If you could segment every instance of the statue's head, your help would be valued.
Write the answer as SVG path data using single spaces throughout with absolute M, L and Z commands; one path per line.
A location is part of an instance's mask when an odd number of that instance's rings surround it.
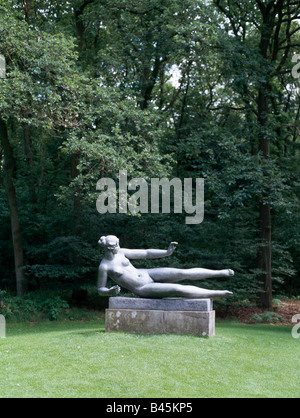
M 99 239 L 98 244 L 103 246 L 108 250 L 113 250 L 119 247 L 119 240 L 116 236 L 112 235 L 107 235 L 109 236 L 103 236 Z

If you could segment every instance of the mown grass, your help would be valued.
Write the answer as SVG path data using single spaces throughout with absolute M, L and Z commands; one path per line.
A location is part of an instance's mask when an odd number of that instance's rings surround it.
M 300 397 L 300 370 L 299 357 L 300 339 L 292 338 L 290 326 L 246 325 L 230 322 L 217 322 L 216 327 L 216 336 L 209 339 L 190 336 L 160 335 L 151 336 L 116 333 L 104 333 L 104 319 L 100 321 L 74 322 L 45 322 L 32 325 L 23 323 L 7 324 L 6 339 L 0 339 L 0 397 L 50 397 L 151 398 L 257 397 Z

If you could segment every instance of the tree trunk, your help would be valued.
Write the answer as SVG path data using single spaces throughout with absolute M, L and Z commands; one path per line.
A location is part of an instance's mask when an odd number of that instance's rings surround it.
M 83 0 L 82 4 L 78 4 L 73 8 L 74 13 L 76 30 L 78 47 L 80 52 L 84 52 L 83 51 L 85 47 L 84 42 L 84 37 L 85 27 L 84 22 L 82 18 L 86 7 L 90 4 L 94 3 L 95 0 Z M 79 185 L 75 185 L 74 206 L 74 219 L 73 230 L 75 235 L 82 235 L 82 209 L 80 193 L 81 193 L 81 189 Z M 77 168 L 80 161 L 80 151 L 76 151 L 71 157 L 71 178 L 74 179 L 78 176 L 79 172 Z
M 30 24 L 31 8 L 33 1 L 31 0 L 23 0 L 23 4 L 25 15 L 25 19 L 28 24 Z
M 23 251 L 23 247 L 20 226 L 18 209 L 15 188 L 13 182 L 14 162 L 13 155 L 13 151 L 8 138 L 7 126 L 4 120 L 0 117 L 0 138 L 3 150 L 4 159 L 3 176 L 3 181 L 8 201 L 10 212 L 11 226 L 14 254 L 15 268 L 16 280 L 17 296 L 24 296 L 25 292 L 25 278 L 23 269 L 24 265 Z
M 272 251 L 271 234 L 272 230 L 271 221 L 271 209 L 269 199 L 268 178 L 266 175 L 265 180 L 265 185 L 261 199 L 259 202 L 259 244 L 257 258 L 257 267 L 261 272 L 258 277 L 262 287 L 260 300 L 262 308 L 272 308 Z M 262 82 L 259 88 L 257 102 L 257 118 L 260 129 L 259 136 L 259 150 L 262 154 L 263 159 L 262 164 L 270 157 L 270 141 L 268 137 L 269 114 L 270 115 L 269 103 L 272 87 L 270 81 L 271 76 L 268 70 L 266 73 L 266 81 Z M 261 27 L 260 52 L 266 64 L 266 69 L 269 63 L 268 60 L 268 48 L 270 44 L 274 25 L 274 21 L 275 15 L 270 13 L 271 1 L 268 7 L 261 6 L 263 21 Z
M 28 124 L 24 124 L 23 128 L 24 134 L 24 145 L 27 163 L 28 167 L 29 179 L 29 189 L 30 199 L 33 204 L 37 204 L 37 197 L 35 189 L 33 170 L 33 161 L 30 131 Z
M 151 99 L 153 90 L 158 76 L 161 68 L 164 63 L 164 60 L 160 60 L 160 58 L 156 56 L 154 64 L 152 71 L 150 67 L 150 63 L 149 63 L 144 67 L 143 74 L 141 82 L 141 97 L 142 95 L 141 104 L 141 109 L 144 110 L 148 108 L 148 105 Z
M 271 209 L 269 201 L 268 179 L 266 176 L 265 183 L 265 190 L 263 191 L 263 195 L 259 203 L 259 245 L 257 257 L 257 267 L 261 272 L 258 278 L 262 287 L 260 301 L 263 308 L 272 309 L 272 250 L 271 233 L 272 229 L 271 222 Z M 264 164 L 264 160 L 268 159 L 270 155 L 270 142 L 268 138 L 266 138 L 266 131 L 269 117 L 268 94 L 270 87 L 267 83 L 260 89 L 258 97 L 258 122 L 260 127 L 259 142 L 259 150 L 261 151 L 263 160 L 262 165 Z
M 75 188 L 74 201 L 73 199 L 74 205 L 74 222 L 73 226 L 74 234 L 79 236 L 82 235 L 82 216 L 81 193 L 81 189 L 79 185 L 76 185 Z M 78 151 L 78 152 L 73 154 L 71 157 L 71 176 L 72 180 L 76 178 L 79 174 L 78 168 L 77 167 L 80 161 L 80 152 Z
M 265 204 L 261 202 L 259 205 L 259 213 L 260 227 L 259 236 L 260 240 L 259 244 L 257 262 L 257 267 L 261 272 L 258 277 L 261 284 L 261 289 L 260 302 L 262 307 L 270 309 L 272 308 L 272 256 L 271 231 L 271 213 L 270 206 L 267 202 Z
M 75 22 L 77 37 L 77 42 L 80 52 L 82 52 L 84 47 L 84 36 L 85 28 L 84 23 L 82 19 L 82 15 L 83 15 L 85 9 L 89 4 L 94 3 L 95 0 L 84 0 L 82 4 L 74 7 L 74 12 Z

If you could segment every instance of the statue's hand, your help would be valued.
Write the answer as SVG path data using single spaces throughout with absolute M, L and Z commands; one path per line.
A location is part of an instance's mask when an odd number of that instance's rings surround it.
M 175 251 L 176 247 L 178 244 L 177 242 L 171 242 L 168 249 L 168 253 L 171 254 Z
M 118 285 L 116 285 L 112 287 L 109 290 L 109 294 L 113 296 L 114 296 L 120 293 L 121 289 Z

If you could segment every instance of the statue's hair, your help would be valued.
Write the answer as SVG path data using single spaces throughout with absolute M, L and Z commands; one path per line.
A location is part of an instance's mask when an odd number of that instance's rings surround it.
M 113 241 L 117 244 L 119 244 L 119 240 L 116 236 L 112 235 L 107 235 L 109 236 L 101 236 L 99 242 L 101 245 L 106 246 L 107 246 L 107 241 Z
M 100 242 L 98 243 L 105 246 L 106 244 L 106 237 L 105 236 L 101 236 L 98 242 Z

